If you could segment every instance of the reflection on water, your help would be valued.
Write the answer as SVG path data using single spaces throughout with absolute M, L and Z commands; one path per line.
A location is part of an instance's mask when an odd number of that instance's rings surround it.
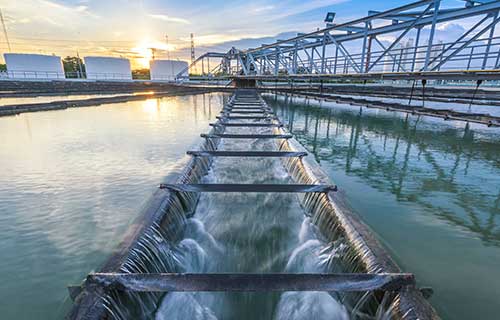
M 69 100 L 79 100 L 95 98 L 113 97 L 114 96 L 131 95 L 124 92 L 124 94 L 100 94 L 78 95 L 70 95 L 48 96 L 44 96 L 22 97 L 6 97 L 0 98 L 0 106 L 19 104 L 44 103 L 60 101 Z
M 226 96 L 217 94 L 167 98 L 49 112 L 30 113 L 0 119 L 0 216 L 1 254 L 0 319 L 47 319 L 62 318 L 68 303 L 66 285 L 79 283 L 87 273 L 98 268 L 121 238 L 127 226 L 137 215 L 143 203 L 154 189 L 171 170 L 176 169 L 176 163 L 192 145 L 199 142 L 199 133 L 209 130 L 208 124 L 220 110 Z
M 415 272 L 422 284 L 432 286 L 436 292 L 432 301 L 445 319 L 495 319 L 498 315 L 498 299 L 500 288 L 500 130 L 429 118 L 412 116 L 391 112 L 309 100 L 271 95 L 266 98 L 289 128 L 312 153 L 337 184 L 345 190 L 352 205 L 381 237 L 401 265 L 408 271 Z

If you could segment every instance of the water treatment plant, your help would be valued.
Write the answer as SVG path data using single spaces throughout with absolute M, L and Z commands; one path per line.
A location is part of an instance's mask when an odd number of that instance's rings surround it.
M 24 3 L 8 0 L 1 4 L 3 67 L 0 71 L 0 244 L 1 260 L 0 319 L 143 319 L 174 320 L 273 319 L 278 320 L 499 319 L 500 293 L 500 46 L 500 0 L 430 0 L 369 3 L 363 0 L 277 1 L 221 4 L 196 2 L 162 3 L 146 0 L 139 3 L 79 2 L 60 0 L 30 0 Z M 69 21 L 78 26 L 81 17 L 85 27 L 78 30 L 94 39 L 69 39 L 60 28 Z M 132 42 L 135 31 L 150 38 L 147 42 Z

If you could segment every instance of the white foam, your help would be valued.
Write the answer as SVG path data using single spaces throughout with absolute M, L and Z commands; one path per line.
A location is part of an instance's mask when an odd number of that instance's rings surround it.
M 313 240 L 308 240 L 295 249 L 290 257 L 286 267 L 286 272 L 307 273 L 319 273 L 325 271 L 320 262 L 319 255 L 324 246 L 319 240 L 315 239 Z
M 278 320 L 307 320 L 311 319 L 318 320 L 348 320 L 349 316 L 347 311 L 343 305 L 342 305 L 326 292 L 286 292 L 282 294 L 279 302 L 275 319 Z
M 156 314 L 155 320 L 184 320 L 188 319 L 195 320 L 217 320 L 217 318 L 210 309 L 201 305 L 195 297 L 195 294 L 182 292 L 170 292 L 164 298 L 161 305 Z
M 196 240 L 187 238 L 182 240 L 177 247 L 177 250 L 181 253 L 179 254 L 180 266 L 184 272 L 202 272 L 206 270 L 207 255 L 204 249 L 200 246 Z
M 320 238 L 322 240 L 321 234 L 317 226 L 312 223 L 311 219 L 308 217 L 306 218 L 305 218 L 301 226 L 301 228 L 299 234 L 299 243 L 303 243 L 309 240 L 316 239 Z
M 193 218 L 189 218 L 191 219 L 187 219 L 185 227 L 185 234 L 191 238 L 196 240 L 207 252 L 212 254 L 221 253 L 224 251 L 223 247 L 218 243 L 211 234 L 207 232 L 203 223 L 199 219 Z

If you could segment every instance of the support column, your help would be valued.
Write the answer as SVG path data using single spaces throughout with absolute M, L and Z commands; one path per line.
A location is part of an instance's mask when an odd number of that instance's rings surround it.
M 298 56 L 297 58 L 298 52 L 298 42 L 295 42 L 295 45 L 293 55 L 292 68 L 292 72 L 293 74 L 297 74 L 298 62 Z
M 415 70 L 416 61 L 419 48 L 419 43 L 420 39 L 421 27 L 417 28 L 417 33 L 415 42 L 415 46 L 412 63 L 411 71 L 414 72 Z
M 326 50 L 326 46 L 327 32 L 324 33 L 323 42 L 322 50 L 321 63 L 321 74 L 325 74 L 325 66 L 326 60 L 325 62 Z
M 427 71 L 429 65 L 430 57 L 432 50 L 436 24 L 437 20 L 438 12 L 439 12 L 440 0 L 435 0 L 434 4 L 434 8 L 432 24 L 430 33 L 429 37 L 429 41 L 425 59 L 425 63 L 423 69 L 423 71 Z
M 367 41 L 367 36 L 369 24 L 369 22 L 365 22 L 365 28 L 364 32 L 362 49 L 360 65 L 360 73 L 363 73 L 365 70 L 364 64 L 366 51 Z
M 489 36 L 487 44 L 485 51 L 485 55 L 483 60 L 482 67 L 481 69 L 483 70 L 486 68 L 487 62 L 491 47 L 492 39 L 494 36 L 494 35 L 496 24 L 493 24 L 491 27 Z M 493 21 L 498 17 L 498 10 L 492 17 Z

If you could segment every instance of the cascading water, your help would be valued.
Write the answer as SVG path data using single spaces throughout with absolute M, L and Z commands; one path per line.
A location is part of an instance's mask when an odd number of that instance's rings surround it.
M 136 273 L 186 272 L 192 273 L 287 273 L 397 272 L 399 268 L 383 257 L 380 249 L 374 254 L 367 241 L 378 249 L 376 242 L 363 230 L 364 226 L 344 212 L 350 212 L 342 203 L 342 198 L 325 193 L 307 193 L 303 195 L 283 193 L 210 193 L 168 192 L 167 201 L 162 202 L 162 212 L 133 247 L 119 272 Z M 264 293 L 208 292 L 134 292 L 111 290 L 102 296 L 109 315 L 115 319 L 193 319 L 197 320 L 230 319 L 362 319 L 381 320 L 390 319 L 396 310 L 402 319 L 425 318 L 414 308 L 420 301 L 404 306 L 404 299 L 424 299 L 407 290 L 406 296 L 392 292 L 269 292 Z M 297 158 L 193 157 L 178 181 L 182 184 L 204 183 L 212 184 L 332 184 L 309 160 Z M 304 149 L 293 140 L 239 139 L 210 138 L 201 146 L 201 150 L 214 151 L 296 151 Z M 243 129 L 229 126 L 215 126 L 210 134 L 275 134 L 284 132 L 270 127 L 247 127 Z
M 297 196 L 293 194 L 259 193 L 236 193 L 215 194 L 201 194 L 195 214 L 186 221 L 185 237 L 174 249 L 180 253 L 178 260 L 186 272 L 251 272 L 260 273 L 283 272 L 326 272 L 330 270 L 332 260 L 342 249 L 327 244 L 309 218 L 305 217 Z M 170 293 L 166 294 L 156 315 L 156 319 L 309 319 L 313 313 L 315 319 L 348 319 L 347 311 L 330 293 L 318 292 L 291 292 L 282 294 L 276 293 L 257 294 L 253 293 Z M 274 183 L 293 183 L 279 158 L 216 158 L 204 179 L 203 183 L 240 183 L 251 184 Z M 278 146 L 273 140 L 232 139 L 220 143 L 217 150 L 276 150 Z M 260 134 L 271 133 L 268 128 L 227 128 L 224 133 L 249 133 Z

